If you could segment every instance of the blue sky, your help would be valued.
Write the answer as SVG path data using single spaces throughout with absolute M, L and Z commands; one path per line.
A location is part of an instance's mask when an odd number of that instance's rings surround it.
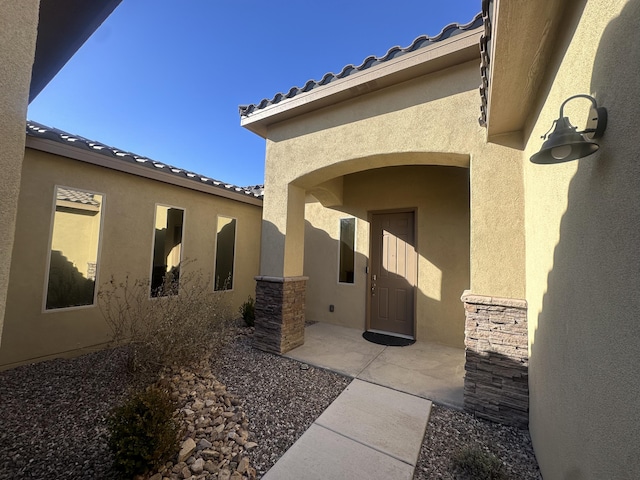
M 237 105 L 255 103 L 313 79 L 318 80 L 327 72 L 337 73 L 347 64 L 359 65 L 369 55 L 383 56 L 392 46 L 407 47 L 418 35 L 436 36 L 449 22 L 468 23 L 480 9 L 480 0 L 398 0 L 386 2 L 371 0 L 327 0 L 315 3 L 277 0 L 123 0 L 121 4 L 32 103 L 29 108 L 29 119 L 125 150 L 234 184 L 243 186 L 263 183 L 265 140 L 241 127 Z

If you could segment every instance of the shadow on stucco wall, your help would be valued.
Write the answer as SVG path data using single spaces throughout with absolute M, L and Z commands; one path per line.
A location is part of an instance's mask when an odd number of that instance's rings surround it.
M 591 90 L 597 97 L 598 103 L 608 109 L 609 119 L 607 130 L 600 142 L 601 149 L 594 155 L 578 160 L 578 168 L 569 185 L 567 207 L 560 224 L 560 238 L 555 250 L 532 347 L 531 374 L 536 391 L 532 407 L 537 426 L 533 432 L 537 455 L 545 478 L 567 480 L 613 478 L 640 478 L 640 378 L 637 361 L 640 350 L 640 326 L 638 320 L 640 309 L 640 144 L 636 138 L 640 122 L 640 0 L 632 0 L 608 24 L 599 42 L 591 77 Z
M 460 307 L 460 296 L 470 285 L 470 249 L 469 170 L 465 168 L 436 165 L 406 165 L 369 170 L 345 176 L 345 190 L 343 211 L 368 221 L 367 212 L 410 207 L 416 208 L 416 239 L 418 259 L 418 283 L 416 304 L 418 319 L 418 339 L 464 348 L 464 311 Z
M 463 348 L 465 317 L 459 299 L 464 290 L 469 288 L 470 275 L 469 250 L 469 217 L 468 170 L 456 167 L 432 166 L 407 166 L 403 167 L 387 167 L 344 176 L 344 204 L 333 208 L 328 217 L 314 224 L 318 212 L 314 209 L 306 222 L 305 247 L 305 274 L 308 278 L 307 311 L 311 319 L 332 322 L 364 329 L 368 297 L 366 268 L 368 264 L 369 236 L 368 212 L 416 206 L 416 222 L 419 286 L 416 290 L 417 339 Z M 358 218 L 358 235 L 361 249 L 356 258 L 356 283 L 352 285 L 337 285 L 337 274 L 339 241 L 322 230 L 335 223 L 336 227 L 340 213 Z M 340 318 L 341 304 L 350 312 L 354 312 L 357 318 Z M 337 305 L 334 313 L 329 312 L 329 304 Z
M 351 328 L 365 330 L 366 314 L 365 310 L 367 279 L 365 269 L 368 264 L 365 255 L 355 251 L 355 268 L 353 284 L 338 284 L 338 267 L 339 241 L 331 237 L 326 231 L 316 227 L 305 219 L 305 246 L 304 273 L 309 279 L 307 283 L 306 312 L 307 320 L 327 322 Z M 329 305 L 334 305 L 334 312 L 329 311 Z

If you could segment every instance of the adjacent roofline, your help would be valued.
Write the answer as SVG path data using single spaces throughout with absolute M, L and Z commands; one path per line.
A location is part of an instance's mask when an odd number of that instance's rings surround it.
M 480 67 L 481 83 L 479 90 L 481 101 L 480 115 L 478 121 L 481 126 L 486 127 L 488 115 L 487 113 L 488 107 L 488 100 L 490 80 L 491 46 L 491 41 L 493 10 L 493 6 L 494 0 L 482 0 L 483 33 L 480 40 L 481 62 Z
M 254 192 L 261 190 L 255 187 L 240 187 L 209 178 L 204 176 L 111 147 L 27 120 L 27 130 L 26 147 L 126 173 L 197 191 L 206 193 L 253 205 L 262 206 L 263 202 L 263 195 Z
M 308 112 L 344 101 L 348 99 L 446 68 L 479 58 L 480 54 L 478 46 L 483 29 L 482 15 L 478 14 L 471 22 L 465 25 L 453 24 L 449 25 L 436 37 L 420 36 L 406 49 L 395 47 L 389 50 L 385 56 L 378 58 L 369 56 L 359 67 L 347 66 L 337 75 L 330 73 L 325 75 L 319 82 L 309 81 L 301 88 L 294 87 L 286 94 L 278 94 L 271 100 L 264 100 L 259 103 L 240 107 L 241 125 L 259 135 L 265 138 L 268 125 Z
M 109 16 L 123 0 L 39 0 L 39 18 L 35 54 L 30 85 L 29 102 L 33 100 L 62 68 L 76 52 Z

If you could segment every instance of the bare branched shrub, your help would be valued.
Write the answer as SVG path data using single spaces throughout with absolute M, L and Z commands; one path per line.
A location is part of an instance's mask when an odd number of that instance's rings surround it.
M 201 272 L 180 273 L 179 284 L 177 276 L 167 275 L 164 284 L 154 291 L 155 298 L 150 297 L 150 280 L 131 279 L 128 275 L 120 282 L 113 278 L 101 287 L 98 294 L 98 303 L 104 317 L 112 330 L 112 341 L 114 345 L 129 344 L 132 353 L 130 365 L 134 373 L 152 383 L 163 368 L 176 366 L 185 367 L 216 355 L 229 339 L 232 316 L 230 312 L 230 292 L 214 292 L 210 283 Z

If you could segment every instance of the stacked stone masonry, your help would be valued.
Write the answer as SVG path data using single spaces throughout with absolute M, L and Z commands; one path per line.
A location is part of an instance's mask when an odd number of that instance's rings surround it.
M 528 427 L 529 401 L 528 378 L 528 348 L 527 305 L 525 300 L 489 297 L 465 293 L 462 297 L 466 314 L 465 339 L 465 364 L 464 403 L 465 409 L 479 417 L 505 424 L 524 428 Z
M 304 341 L 306 277 L 291 277 L 287 278 L 267 277 L 256 277 L 256 296 L 255 319 L 254 347 L 271 353 L 282 354 L 302 345 Z

